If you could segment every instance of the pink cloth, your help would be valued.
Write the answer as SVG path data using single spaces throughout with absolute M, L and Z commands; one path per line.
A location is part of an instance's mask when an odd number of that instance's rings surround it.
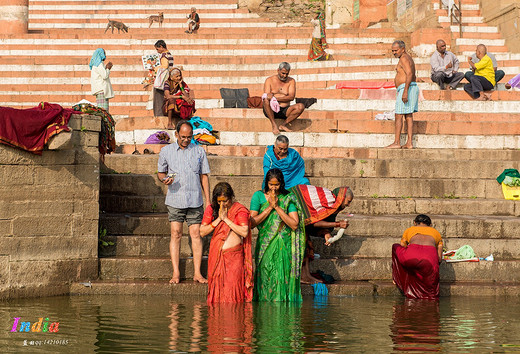
M 336 89 L 372 89 L 391 88 L 395 88 L 394 82 L 390 81 L 344 81 L 336 84 Z
M 271 100 L 270 101 L 270 106 L 272 110 L 276 113 L 277 113 L 280 111 L 280 107 L 279 103 L 275 97 L 273 96 Z M 262 100 L 266 99 L 268 94 L 266 93 L 265 92 L 262 96 Z

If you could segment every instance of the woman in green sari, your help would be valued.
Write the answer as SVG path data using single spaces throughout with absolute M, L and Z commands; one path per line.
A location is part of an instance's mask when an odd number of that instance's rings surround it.
M 252 227 L 258 227 L 258 236 L 255 251 L 255 262 L 256 266 L 255 275 L 254 300 L 261 301 L 301 301 L 300 275 L 305 246 L 305 235 L 301 208 L 294 194 L 290 193 L 286 190 L 282 170 L 274 168 L 268 171 L 265 178 L 265 185 L 264 190 L 255 192 L 251 201 L 251 207 Z

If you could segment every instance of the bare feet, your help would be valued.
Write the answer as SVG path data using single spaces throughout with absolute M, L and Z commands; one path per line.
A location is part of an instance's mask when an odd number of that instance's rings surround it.
M 392 144 L 387 146 L 386 148 L 391 149 L 400 149 L 401 147 L 402 146 L 398 143 L 392 143 Z
M 484 95 L 485 100 L 490 101 L 492 101 L 491 94 L 492 96 L 492 92 L 483 92 L 483 97 Z
M 478 101 L 485 101 L 487 100 L 484 94 L 482 94 L 475 100 Z
M 199 277 L 195 277 L 194 276 L 193 281 L 196 282 L 203 284 L 206 284 L 207 282 L 207 281 L 204 277 L 200 276 Z
M 287 127 L 286 126 L 282 124 L 282 125 L 279 126 L 279 129 L 282 131 L 288 132 L 292 132 L 292 130 Z
M 408 143 L 404 145 L 400 148 L 407 149 L 413 149 L 413 146 L 410 142 L 408 145 Z
M 324 282 L 316 278 L 311 275 L 307 276 L 302 275 L 301 279 L 301 283 L 304 284 L 308 284 L 321 283 Z
M 180 277 L 176 276 L 175 276 L 170 279 L 169 284 L 179 284 L 180 282 Z
M 450 86 L 449 87 L 448 85 L 447 90 L 454 90 L 454 88 Z
M 273 134 L 277 135 L 280 134 L 280 131 L 276 125 L 274 125 L 273 124 L 272 129 Z

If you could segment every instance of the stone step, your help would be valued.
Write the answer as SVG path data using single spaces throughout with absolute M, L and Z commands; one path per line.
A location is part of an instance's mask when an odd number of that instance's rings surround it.
M 371 132 L 363 133 L 351 133 L 297 132 L 290 133 L 291 145 L 296 146 L 303 146 L 307 148 L 383 148 L 394 142 L 394 134 L 384 134 Z M 425 149 L 520 149 L 520 137 L 513 135 L 444 135 L 438 134 L 430 135 L 418 134 L 413 137 L 413 148 Z M 271 145 L 273 140 L 273 134 L 269 131 L 260 132 L 242 131 L 237 132 L 221 131 L 219 139 L 221 145 L 237 147 L 241 150 L 243 146 L 258 145 Z M 161 126 L 156 129 L 150 130 L 116 131 L 116 141 L 121 145 L 143 144 L 149 136 L 159 130 L 164 130 Z M 406 136 L 401 135 L 401 144 L 404 145 Z M 126 151 L 130 153 L 135 150 L 127 147 Z
M 229 71 L 239 72 L 248 77 L 268 77 L 275 72 L 277 65 L 264 63 L 248 65 L 225 64 L 218 67 L 212 64 L 204 65 L 183 65 L 183 77 L 190 83 L 190 87 L 194 88 L 198 91 L 206 89 L 207 85 L 218 85 L 218 82 L 207 83 L 200 82 L 199 77 L 207 78 L 212 77 L 219 81 Z M 5 77 L 14 77 L 23 76 L 30 72 L 34 72 L 34 77 L 90 77 L 90 71 L 87 65 L 78 65 L 79 57 L 76 64 L 57 64 L 61 59 L 57 57 L 54 65 L 31 64 L 13 65 L 9 63 L 10 59 L 4 57 L 3 64 L 0 70 Z M 380 73 L 383 77 L 392 69 L 392 65 L 384 65 L 348 66 L 347 62 L 342 62 L 335 66 L 307 67 L 302 65 L 291 71 L 303 80 L 307 76 L 313 77 L 318 74 L 340 74 L 344 75 L 348 73 L 352 75 L 363 73 Z M 112 77 L 137 77 L 142 79 L 144 71 L 138 57 L 122 59 L 116 62 L 117 70 L 113 69 L 111 73 Z M 418 74 L 425 78 L 423 82 L 419 82 L 419 87 L 424 91 L 432 91 L 449 98 L 449 94 L 455 95 L 463 92 L 455 91 L 440 91 L 437 85 L 431 87 L 429 78 L 430 68 L 429 64 L 419 64 L 418 69 Z M 502 80 L 507 81 L 509 77 L 513 77 L 515 72 L 520 71 L 520 61 L 507 61 L 507 66 L 499 67 L 509 73 Z M 360 77 L 358 81 L 364 82 L 375 80 L 368 77 Z M 469 71 L 469 66 L 462 64 L 460 68 L 461 72 Z M 382 93 L 378 90 L 365 90 L 363 92 Z M 250 87 L 252 83 L 248 82 L 241 84 L 245 87 Z M 393 79 L 381 79 L 379 81 L 393 82 Z M 343 89 L 340 91 L 360 91 L 356 89 Z M 142 90 L 142 86 L 138 85 L 138 90 Z M 231 43 L 224 46 L 234 45 Z M 303 44 L 299 46 L 307 46 Z
M 107 280 L 94 280 L 87 286 L 83 283 L 71 283 L 70 290 L 70 295 L 117 295 L 121 294 L 136 295 L 169 295 L 176 296 L 180 295 L 201 296 L 207 296 L 207 286 L 189 281 L 184 281 L 179 284 L 171 285 L 166 281 L 148 280 L 123 280 L 119 281 Z M 516 296 L 520 295 L 520 284 L 508 282 L 487 282 L 473 281 L 469 282 L 458 281 L 454 282 L 440 282 L 440 296 Z M 338 281 L 333 284 L 327 284 L 329 296 L 400 296 L 399 290 L 390 281 Z M 311 285 L 301 284 L 302 294 L 308 296 L 313 296 L 313 291 Z
M 373 195 L 394 197 L 429 198 L 435 197 L 440 198 L 447 195 L 457 198 L 475 198 L 498 199 L 503 198 L 502 189 L 495 179 L 495 177 L 486 179 L 475 178 L 471 179 L 431 178 L 385 177 L 380 176 L 364 177 L 364 170 L 356 177 L 345 176 L 341 177 L 309 177 L 310 183 L 314 185 L 323 186 L 332 189 L 339 186 L 348 185 L 361 196 L 369 196 Z M 164 187 L 156 184 L 157 177 L 142 174 L 142 178 L 125 178 L 121 176 L 109 179 L 110 184 L 106 183 L 104 190 L 110 190 L 114 194 L 141 195 L 148 193 L 155 195 L 161 194 Z M 261 188 L 263 176 L 216 176 L 210 175 L 210 182 L 211 186 L 223 181 L 230 183 L 237 195 L 247 195 Z M 116 181 L 125 182 L 118 187 Z M 499 174 L 504 170 L 502 169 L 495 174 Z
M 457 38 L 455 41 L 456 45 L 460 47 L 463 46 L 471 46 L 475 47 L 481 43 L 482 41 L 477 38 L 473 39 L 474 38 Z M 487 39 L 485 42 L 486 47 L 504 47 L 505 45 L 505 39 Z
M 272 37 L 266 38 L 241 38 L 238 34 L 234 37 L 228 38 L 200 38 L 191 36 L 184 41 L 175 45 L 178 48 L 188 48 L 197 49 L 197 47 L 207 46 L 207 48 L 220 46 L 225 50 L 225 46 L 234 45 L 252 45 L 265 47 L 279 45 L 304 45 L 309 46 L 309 40 L 307 36 L 283 38 Z M 102 46 L 109 54 L 122 49 L 121 46 L 131 47 L 132 49 L 153 50 L 153 42 L 149 39 L 128 38 L 112 39 L 107 38 L 99 39 L 99 43 L 93 43 L 93 39 L 83 39 L 75 41 L 72 39 L 53 39 L 51 45 L 46 46 L 46 49 L 69 49 L 74 46 L 78 49 L 90 49 L 94 50 L 97 46 Z M 352 34 L 332 39 L 327 43 L 337 45 L 350 44 L 371 45 L 379 47 L 383 45 L 389 45 L 393 42 L 391 37 L 385 38 L 359 37 Z M 4 49 L 30 48 L 30 46 L 39 45 L 45 45 L 45 41 L 49 42 L 49 38 L 16 39 L 12 38 L 7 38 L 0 41 L 5 47 Z M 176 39 L 166 35 L 163 39 L 168 43 L 175 42 Z
M 305 160 L 305 176 L 312 178 L 339 177 L 368 179 L 373 178 L 395 178 L 422 179 L 426 176 L 433 180 L 439 179 L 464 180 L 487 179 L 494 180 L 505 168 L 513 168 L 520 169 L 520 161 L 477 161 L 443 160 L 439 159 L 433 164 L 428 161 L 410 158 L 402 160 L 396 159 L 330 159 L 310 158 Z M 149 169 L 142 174 L 128 174 L 131 170 L 121 173 L 101 174 L 101 192 L 124 193 L 131 193 L 135 195 L 147 195 L 155 191 L 138 187 L 147 184 L 153 185 L 152 189 L 159 188 L 160 192 L 164 186 L 156 177 L 158 155 L 139 160 L 144 164 L 140 167 Z M 229 177 L 238 178 L 263 178 L 263 158 L 256 158 L 209 156 L 208 159 L 211 171 L 211 176 L 221 178 Z
M 419 117 L 414 117 L 413 134 L 440 135 L 459 135 L 463 136 L 472 135 L 518 135 L 520 131 L 520 122 L 497 122 L 492 120 L 483 122 L 473 121 L 433 121 L 423 120 Z M 357 120 L 351 119 L 322 119 L 310 117 L 308 118 L 299 118 L 288 126 L 295 132 L 330 133 L 346 133 L 393 134 L 395 130 L 395 124 L 393 120 L 376 120 L 364 117 Z M 272 126 L 268 119 L 264 117 L 241 119 L 236 117 L 222 118 L 208 118 L 202 115 L 205 120 L 211 124 L 214 130 L 228 134 L 234 132 L 272 132 Z M 125 119 L 117 124 L 118 137 L 117 141 L 121 143 L 130 143 L 125 136 L 128 132 L 133 133 L 137 143 L 144 143 L 147 137 L 155 132 L 166 128 L 166 124 L 140 124 L 133 127 L 128 125 L 137 121 L 128 117 L 129 123 L 125 124 Z M 355 116 L 374 116 L 381 112 L 369 112 L 365 115 L 364 112 L 355 112 Z M 306 116 L 312 116 L 315 111 L 309 111 Z M 514 117 L 518 120 L 518 114 Z M 222 144 L 226 143 L 221 139 Z
M 419 101 L 419 112 L 458 112 L 462 113 L 475 112 L 502 113 L 516 113 L 520 111 L 520 101 L 470 101 L 469 99 L 462 101 L 450 101 L 428 100 Z M 395 99 L 380 100 L 374 99 L 361 100 L 357 99 L 332 99 L 324 98 L 320 99 L 307 110 L 312 111 L 352 111 L 357 112 L 370 110 L 381 111 L 381 112 L 394 110 L 395 106 Z M 223 108 L 223 99 L 198 99 L 197 102 L 199 108 Z M 138 102 L 133 104 L 129 103 L 134 106 L 142 106 L 146 103 Z M 52 80 L 59 84 L 65 80 Z M 15 79 L 12 81 L 21 81 L 22 79 Z
M 464 34 L 469 33 L 467 34 L 477 33 L 481 34 L 490 33 L 497 33 L 499 32 L 498 27 L 494 26 L 464 26 L 463 25 L 462 30 Z M 460 27 L 456 26 L 450 26 L 451 30 L 454 34 L 458 33 Z
M 215 1 L 217 0 L 205 1 L 192 2 L 188 2 L 181 4 L 172 4 L 171 2 L 159 1 L 154 1 L 154 4 L 142 3 L 130 4 L 127 2 L 122 1 L 118 2 L 106 1 L 108 2 L 101 1 L 97 3 L 92 3 L 84 4 L 72 1 L 68 3 L 62 3 L 50 2 L 46 4 L 42 3 L 35 3 L 30 5 L 30 12 L 33 13 L 36 11 L 48 11 L 53 10 L 66 12 L 69 9 L 78 11 L 89 10 L 97 10 L 101 8 L 105 10 L 131 10 L 135 11 L 148 10 L 160 11 L 169 10 L 183 10 L 189 13 L 189 8 L 195 7 L 199 10 L 228 9 L 237 9 L 238 7 L 236 2 L 227 0 L 223 1 Z
M 399 237 L 380 237 L 374 238 L 345 235 L 331 246 L 325 246 L 323 238 L 311 237 L 315 254 L 318 254 L 320 259 L 332 259 L 346 257 L 375 257 L 379 258 L 390 257 L 392 244 L 399 243 Z M 100 249 L 100 257 L 169 257 L 170 236 L 144 236 L 124 235 L 122 236 L 107 236 L 107 240 L 114 242 L 115 246 L 110 246 Z M 520 239 L 506 240 L 498 240 L 462 238 L 450 238 L 444 240 L 444 248 L 448 250 L 457 249 L 465 245 L 470 245 L 477 256 L 486 257 L 493 254 L 495 260 L 520 260 Z M 189 243 L 189 236 L 184 235 L 181 242 L 181 257 L 185 258 L 193 256 Z M 203 238 L 205 245 L 204 255 L 208 254 L 210 240 L 211 236 L 209 235 Z M 253 254 L 255 249 L 257 234 L 255 228 L 253 235 Z
M 268 122 L 261 109 L 245 109 L 223 108 L 205 109 L 197 109 L 196 115 L 211 123 L 215 131 L 234 130 L 242 130 L 261 131 L 266 129 L 270 130 L 270 125 L 266 127 L 264 123 Z M 296 130 L 307 129 L 313 124 L 323 132 L 337 132 L 339 123 L 355 127 L 361 122 L 369 124 L 388 124 L 375 121 L 376 116 L 382 112 L 373 110 L 365 111 L 327 111 L 305 110 L 299 118 L 292 124 Z M 419 129 L 425 130 L 425 124 L 473 124 L 477 125 L 486 122 L 501 123 L 514 123 L 518 121 L 519 115 L 510 113 L 476 113 L 427 111 L 414 113 L 414 121 Z M 167 117 L 154 117 L 152 111 L 135 108 L 129 111 L 130 118 L 116 117 L 116 131 L 126 131 L 148 129 L 166 129 L 168 121 Z M 257 129 L 246 129 L 249 127 L 257 127 Z M 302 93 L 300 97 L 309 97 Z M 368 131 L 375 132 L 375 131 L 367 128 Z M 352 128 L 346 130 L 352 131 Z
M 374 81 L 383 82 L 392 81 L 396 74 L 391 71 L 378 71 L 368 72 L 339 69 L 333 70 L 323 70 L 318 73 L 309 70 L 291 75 L 297 82 L 297 88 L 315 89 L 326 88 L 335 88 L 337 83 L 355 81 L 370 82 Z M 274 72 L 274 69 L 261 72 L 257 75 L 248 74 L 243 76 L 225 76 L 224 72 L 212 73 L 207 76 L 193 72 L 184 78 L 194 89 L 214 90 L 229 85 L 238 85 L 238 87 L 248 87 L 252 85 L 256 85 L 257 90 L 262 90 L 261 86 L 265 78 Z M 56 84 L 65 85 L 70 89 L 78 84 L 90 86 L 90 75 L 85 71 L 74 71 L 61 75 L 56 71 L 43 72 L 33 77 L 24 72 L 18 70 L 13 72 L 0 80 L 0 85 L 42 85 L 40 77 L 45 77 L 49 80 L 44 85 L 51 85 Z M 130 71 L 112 69 L 114 73 L 111 77 L 111 81 L 114 86 L 121 85 L 137 85 L 130 88 L 134 90 L 142 89 L 144 94 L 148 93 L 143 90 L 142 81 L 145 76 L 144 70 Z M 424 78 L 422 82 L 418 83 L 419 88 L 423 90 L 441 91 L 429 78 L 431 70 L 418 70 L 418 76 Z M 388 91 L 364 90 L 365 98 L 371 98 L 370 93 L 375 98 L 385 97 L 388 101 L 394 101 L 396 96 L 388 95 Z M 475 104 L 481 102 L 474 102 L 468 95 L 464 96 L 461 83 L 459 91 L 438 93 L 445 96 L 449 94 L 458 95 Z M 289 49 L 288 50 L 302 52 L 306 49 Z M 514 75 L 510 73 L 505 82 Z M 114 90 L 120 90 L 117 86 Z
M 459 53 L 469 53 L 474 54 L 476 47 L 476 45 L 457 45 L 455 50 Z M 507 46 L 503 45 L 504 46 L 492 46 L 494 45 L 488 46 L 486 43 L 487 50 L 492 53 L 504 53 L 508 52 L 508 50 Z M 483 42 L 481 39 L 479 42 L 477 38 L 478 43 Z
M 98 16 L 87 15 L 81 16 L 54 16 L 45 14 L 41 16 L 29 16 L 29 27 L 33 29 L 41 27 L 42 28 L 101 28 L 105 29 L 108 21 L 107 17 L 125 23 L 129 28 L 136 29 L 150 29 L 148 17 L 144 14 L 135 16 L 122 14 L 114 15 L 101 14 Z M 267 19 L 256 16 L 233 16 L 233 14 L 226 14 L 224 13 L 219 15 L 215 14 L 206 14 L 204 18 L 204 27 L 210 28 L 225 21 L 244 27 L 252 27 L 257 24 L 260 27 L 273 27 L 277 25 L 270 23 Z M 179 14 L 179 16 L 172 16 L 166 17 L 161 28 L 157 24 L 152 27 L 159 31 L 163 28 L 186 28 L 186 15 Z M 232 27 L 228 25 L 223 27 Z
M 368 196 L 356 195 L 355 202 L 349 208 L 349 212 L 356 214 L 379 215 L 385 215 L 389 213 L 420 214 L 455 215 L 459 214 L 472 215 L 489 215 L 520 216 L 520 202 L 502 199 L 463 198 L 452 199 L 450 195 L 442 196 L 438 199 L 430 198 L 394 198 L 383 195 L 372 194 Z M 157 212 L 161 213 L 168 212 L 164 203 L 165 195 L 143 196 L 110 194 L 110 192 L 104 192 L 100 197 L 100 210 L 107 213 L 118 213 L 122 211 L 129 213 L 144 213 Z M 237 200 L 249 207 L 251 195 L 247 196 L 237 196 Z
M 376 158 L 378 151 L 410 151 L 408 150 L 400 150 L 357 147 L 347 147 L 337 146 L 333 148 L 329 147 L 303 147 L 290 144 L 305 158 L 355 158 L 359 159 Z M 208 145 L 210 146 L 203 146 L 208 155 L 225 156 L 263 157 L 265 152 L 265 145 L 249 145 L 245 146 L 239 145 L 234 146 L 228 145 Z M 117 146 L 116 151 L 112 156 L 138 156 L 143 153 L 145 158 L 149 154 L 144 154 L 144 150 L 148 149 L 150 154 L 157 154 L 166 145 L 156 144 L 136 144 L 126 145 L 122 144 Z M 411 150 L 410 155 L 400 155 L 404 158 L 415 156 L 421 158 L 426 156 L 431 160 L 441 159 L 447 149 L 440 148 L 444 144 L 443 140 L 438 142 L 442 145 L 435 146 L 429 145 L 435 149 L 415 149 Z M 516 154 L 517 150 L 511 149 L 505 149 L 501 150 L 494 150 L 497 154 L 496 156 L 503 156 L 508 159 L 512 156 Z M 489 152 L 493 150 L 475 149 L 472 145 L 471 149 L 463 149 L 455 148 L 450 151 L 457 150 L 475 153 L 482 152 Z M 136 169 L 135 171 L 141 171 L 146 174 L 149 170 L 140 170 Z M 468 154 L 467 156 L 486 156 L 477 154 L 472 155 Z M 417 151 L 419 155 L 412 155 Z M 387 155 L 392 157 L 398 155 Z M 503 152 L 503 155 L 497 152 Z M 428 151 L 431 155 L 427 154 Z M 458 157 L 459 155 L 453 155 Z
M 113 257 L 113 258 L 100 258 L 99 278 L 103 280 L 122 280 L 143 279 L 150 280 L 169 279 L 172 273 L 171 262 L 169 258 L 149 258 Z M 441 281 L 448 282 L 477 280 L 487 282 L 520 282 L 520 261 L 510 261 L 442 263 L 440 267 L 440 275 Z M 331 259 L 319 259 L 311 262 L 311 272 L 321 270 L 339 280 L 359 281 L 364 280 L 391 280 L 391 257 L 384 258 L 353 258 Z M 181 279 L 189 279 L 193 278 L 193 263 L 191 258 L 180 260 Z M 207 274 L 207 259 L 203 259 L 201 270 L 202 274 Z
M 211 55 L 209 54 L 202 57 L 188 58 L 181 56 L 176 56 L 175 61 L 176 65 L 182 65 L 186 75 L 197 75 L 201 72 L 209 72 L 214 76 L 219 76 L 230 71 L 257 72 L 258 75 L 262 74 L 268 75 L 275 71 L 279 62 L 278 57 L 274 56 L 259 57 L 252 56 L 249 61 L 243 60 L 249 58 L 234 58 Z M 90 44 L 84 43 L 92 48 L 82 51 L 80 56 L 76 50 L 74 56 L 52 55 L 52 52 L 45 56 L 27 57 L 18 57 L 6 51 L 0 59 L 2 66 L 1 71 L 12 71 L 36 69 L 36 71 L 62 71 L 64 75 L 71 71 L 88 74 L 88 67 L 85 63 L 89 60 L 95 47 L 101 45 L 100 43 Z M 291 64 L 293 73 L 316 74 L 326 72 L 389 72 L 398 63 L 394 59 L 386 58 L 366 58 L 362 60 L 350 58 L 347 60 L 340 60 L 317 62 L 300 61 L 292 60 Z M 149 49 L 154 45 L 149 39 L 142 40 L 113 40 L 118 47 L 109 53 L 113 58 L 117 56 L 117 63 L 114 59 L 118 69 L 113 71 L 114 76 L 127 72 L 130 76 L 138 76 L 134 71 L 143 71 L 140 62 L 141 55 L 153 52 Z M 520 65 L 520 56 L 513 54 L 501 57 L 497 53 L 498 66 L 513 76 Z M 41 44 L 40 41 L 60 41 L 55 39 L 43 38 L 38 41 L 29 41 L 25 44 L 0 39 L 0 43 L 6 46 L 15 46 L 26 45 L 34 47 Z M 428 58 L 414 58 L 417 67 L 425 72 L 429 70 Z M 218 39 L 225 45 L 234 45 L 240 41 L 236 38 Z M 121 55 L 114 55 L 121 52 L 120 47 L 136 46 L 138 49 L 127 51 Z M 67 39 L 55 44 L 58 49 L 63 46 L 75 44 Z M 192 44 L 205 45 L 216 39 L 205 39 L 198 42 L 194 40 Z M 277 42 L 287 40 L 275 38 L 266 38 L 262 40 Z M 461 68 L 467 68 L 464 59 L 461 55 Z M 258 41 L 249 39 L 240 42 L 251 43 Z M 303 43 L 305 39 L 294 40 Z M 352 39 L 343 39 L 344 43 Z M 358 80 L 368 80 L 363 77 Z M 288 59 L 294 59 L 290 55 Z M 221 62 L 215 62 L 218 58 Z
M 462 4 L 461 9 L 463 11 L 480 11 L 480 7 L 479 4 Z M 447 8 L 443 6 L 441 9 L 441 7 L 438 1 L 432 1 L 433 9 L 436 10 L 442 9 L 444 11 L 447 12 Z
M 132 23 L 134 21 L 138 20 L 149 25 L 149 21 L 148 16 L 153 15 L 158 15 L 158 11 L 152 10 L 123 10 L 119 11 L 99 10 L 89 10 L 91 11 L 69 9 L 64 12 L 64 10 L 42 11 L 29 11 L 29 22 L 41 22 L 41 20 L 50 20 L 68 22 L 74 21 L 95 22 L 94 20 L 100 20 L 105 23 L 107 22 L 107 17 L 111 17 L 120 21 Z M 239 9 L 212 9 L 199 14 L 204 17 L 204 23 L 208 20 L 223 19 L 259 19 L 258 14 L 246 12 Z M 167 22 L 175 22 L 180 21 L 185 24 L 187 16 L 186 10 L 174 10 L 163 13 L 163 25 Z M 154 22 L 151 27 L 160 28 L 158 22 Z
M 520 223 L 519 217 L 483 215 L 431 215 L 433 225 L 446 239 L 457 238 L 466 238 L 491 240 L 506 239 L 518 239 L 520 235 L 517 231 Z M 108 234 L 112 236 L 127 235 L 139 235 L 170 236 L 170 229 L 166 213 L 159 213 L 133 214 L 128 213 L 112 214 L 105 213 L 100 215 L 100 226 L 107 229 Z M 356 214 L 352 217 L 348 217 L 350 225 L 348 229 L 348 235 L 360 237 L 387 237 L 392 236 L 399 239 L 403 231 L 410 227 L 415 214 L 411 215 L 404 214 L 396 215 L 389 214 L 381 215 L 369 215 Z M 339 218 L 343 218 L 346 213 L 341 213 Z M 187 234 L 187 226 L 183 232 Z
M 86 97 L 92 100 L 89 85 L 82 85 L 87 91 L 53 91 L 49 90 L 41 91 L 32 91 L 32 95 L 28 96 L 25 92 L 15 91 L 12 86 L 0 85 L 0 100 L 21 103 L 42 100 L 76 102 Z M 384 100 L 395 102 L 395 90 L 389 89 L 382 92 L 375 90 L 341 89 L 313 89 L 303 88 L 297 90 L 297 97 L 313 97 L 319 100 L 326 99 L 360 99 L 364 102 L 378 100 Z M 426 111 L 414 113 L 414 120 L 447 121 L 516 121 L 518 114 L 510 113 L 452 112 Z M 198 108 L 197 115 L 204 117 L 221 118 L 266 118 L 260 109 L 234 108 Z M 331 119 L 354 120 L 365 118 L 373 119 L 378 112 L 370 111 L 347 112 L 342 110 L 332 111 L 319 111 L 312 109 L 308 109 L 299 117 L 318 119 Z M 136 101 L 146 103 L 150 98 L 150 90 L 143 90 L 138 86 L 138 90 L 129 90 L 127 86 L 118 88 L 125 88 L 125 90 L 114 90 L 115 97 L 111 99 L 109 103 L 116 103 Z M 449 100 L 454 101 L 467 101 L 470 97 L 463 91 L 422 90 L 422 94 L 428 102 Z M 201 84 L 191 86 L 197 101 L 201 101 L 204 106 L 217 100 L 222 105 L 220 91 L 207 89 Z M 156 118 L 154 124 L 163 117 L 154 117 L 152 111 L 144 108 L 137 108 L 130 111 L 132 121 L 137 123 L 141 120 Z M 520 91 L 493 91 L 491 97 L 496 101 L 520 101 Z M 262 90 L 258 84 L 241 86 L 249 90 L 249 97 L 261 96 Z M 122 126 L 127 123 L 120 121 L 118 129 L 127 130 Z M 141 128 L 148 128 L 145 124 Z
M 334 155 L 332 151 L 326 155 L 327 149 L 317 148 L 317 157 L 327 157 L 346 158 L 366 160 L 372 159 L 387 160 L 422 160 L 436 163 L 443 160 L 460 161 L 464 163 L 475 160 L 492 161 L 516 162 L 520 160 L 520 150 L 486 150 L 464 149 L 438 149 L 434 150 L 416 149 L 411 150 L 397 149 L 371 149 L 363 148 L 359 149 L 343 148 L 338 147 L 339 155 Z M 105 160 L 102 166 L 102 172 L 112 171 L 114 173 L 129 173 L 144 174 L 155 173 L 157 166 L 157 156 L 145 155 L 110 154 L 105 156 Z M 242 147 L 249 152 L 248 159 L 243 159 L 245 164 L 249 161 L 263 161 L 260 159 L 253 159 L 253 157 L 263 158 L 266 146 L 253 146 Z M 308 152 L 313 150 L 299 147 L 294 145 L 290 134 L 291 146 L 303 156 L 307 162 L 307 168 L 311 167 L 310 159 L 312 158 Z M 222 146 L 205 146 L 204 148 L 210 153 L 221 150 Z M 211 166 L 216 169 L 217 165 L 212 161 L 219 161 L 219 157 L 207 156 Z M 241 154 L 234 152 L 230 155 L 237 159 Z M 273 138 L 265 145 L 273 145 Z M 251 168 L 258 164 L 251 162 Z M 256 173 L 260 174 L 259 166 Z M 329 162 L 336 163 L 336 159 Z M 497 171 L 497 175 L 502 171 Z M 358 161 L 364 164 L 366 162 Z
M 476 280 L 480 281 L 489 282 L 493 281 L 500 282 L 518 282 L 520 278 L 519 274 L 520 262 L 515 260 L 510 261 L 497 261 L 489 262 L 485 261 L 477 262 L 441 263 L 440 268 L 440 277 L 441 281 L 449 282 L 458 281 L 472 281 Z M 328 274 L 332 275 L 335 279 L 348 280 L 391 280 L 392 269 L 391 268 L 391 257 L 386 258 L 379 258 L 339 259 L 335 260 L 329 259 L 321 259 L 311 262 L 311 273 L 318 269 Z

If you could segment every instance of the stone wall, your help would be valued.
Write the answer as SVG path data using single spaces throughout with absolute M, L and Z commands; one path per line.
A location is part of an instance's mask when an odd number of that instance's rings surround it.
M 97 255 L 99 206 L 99 167 L 98 136 L 100 129 L 100 121 L 98 117 L 90 116 L 73 115 L 68 126 L 74 129 L 71 134 L 63 133 L 56 136 L 56 140 L 65 138 L 70 135 L 70 140 L 58 150 L 45 150 L 41 156 L 0 144 L 0 298 L 32 297 L 64 294 L 68 293 L 70 283 L 97 278 L 98 265 Z
M 520 5 L 517 0 L 496 0 L 494 1 L 481 1 L 482 15 L 487 23 L 490 25 L 497 26 L 502 36 L 506 41 L 506 44 L 510 52 L 520 53 Z
M 390 22 L 396 22 L 403 28 L 410 32 L 414 31 L 421 28 L 435 28 L 440 27 L 437 16 L 433 7 L 433 2 L 430 0 L 415 0 L 411 1 L 401 0 L 393 0 L 395 1 L 388 2 L 387 9 L 388 18 Z

